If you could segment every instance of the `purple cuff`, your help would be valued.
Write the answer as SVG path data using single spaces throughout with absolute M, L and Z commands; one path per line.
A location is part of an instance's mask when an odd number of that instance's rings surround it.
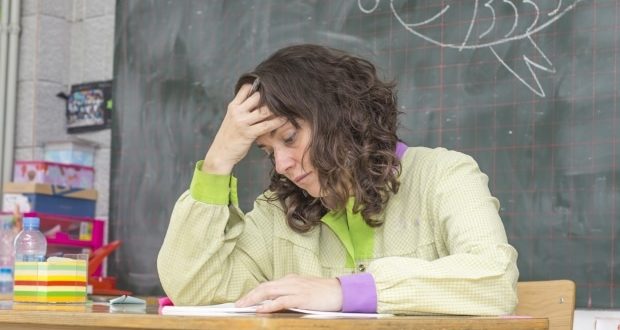
M 397 142 L 395 153 L 396 153 L 397 157 L 399 160 L 402 159 L 403 156 L 408 147 L 407 145 L 399 141 L 400 142 Z
M 343 298 L 342 308 L 342 312 L 363 313 L 376 313 L 377 309 L 377 295 L 375 283 L 373 276 L 369 273 L 356 273 L 358 274 L 346 275 L 338 277 L 341 285 Z

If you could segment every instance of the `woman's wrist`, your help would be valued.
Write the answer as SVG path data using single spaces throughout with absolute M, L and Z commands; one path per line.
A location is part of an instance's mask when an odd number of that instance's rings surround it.
M 222 175 L 230 175 L 235 164 L 231 164 L 231 162 L 219 158 L 214 156 L 210 155 L 211 150 L 205 157 L 201 170 L 206 173 Z

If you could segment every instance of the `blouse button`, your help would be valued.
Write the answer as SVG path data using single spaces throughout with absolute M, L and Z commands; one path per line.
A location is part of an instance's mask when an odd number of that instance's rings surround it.
M 359 264 L 358 266 L 358 270 L 361 272 L 365 272 L 366 268 L 364 264 Z

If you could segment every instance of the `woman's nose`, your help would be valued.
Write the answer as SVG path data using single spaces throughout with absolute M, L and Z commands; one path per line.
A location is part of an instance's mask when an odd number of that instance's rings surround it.
M 288 170 L 294 165 L 294 160 L 292 156 L 288 153 L 284 151 L 274 151 L 274 155 L 275 169 L 278 174 L 285 175 Z

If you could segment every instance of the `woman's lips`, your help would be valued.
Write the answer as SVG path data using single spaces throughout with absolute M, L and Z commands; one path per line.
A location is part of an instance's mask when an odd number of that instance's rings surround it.
M 311 173 L 307 173 L 296 177 L 294 180 L 296 183 L 299 183 Z

